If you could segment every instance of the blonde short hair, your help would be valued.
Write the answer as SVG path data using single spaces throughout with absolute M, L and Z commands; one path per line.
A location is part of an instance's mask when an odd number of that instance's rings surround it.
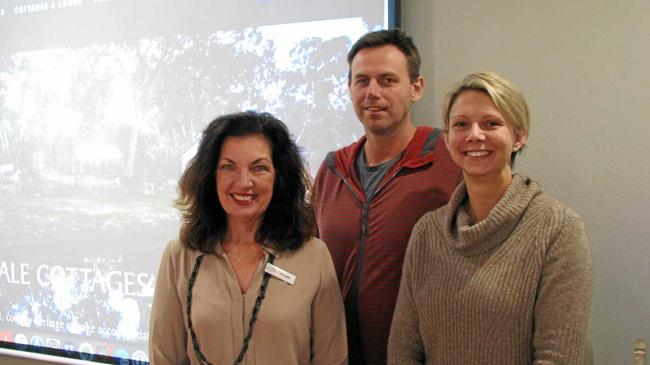
M 489 71 L 483 71 L 470 74 L 464 77 L 461 82 L 454 86 L 447 94 L 444 101 L 443 112 L 444 129 L 447 133 L 449 129 L 449 117 L 450 110 L 459 95 L 468 90 L 474 90 L 483 92 L 490 96 L 496 106 L 513 128 L 515 132 L 524 132 L 528 134 L 530 123 L 529 109 L 523 95 L 510 81 L 496 73 Z

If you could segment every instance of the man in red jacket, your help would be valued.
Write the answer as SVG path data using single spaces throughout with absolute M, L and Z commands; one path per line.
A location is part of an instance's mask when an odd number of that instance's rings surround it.
M 364 127 L 365 136 L 353 144 L 328 154 L 316 177 L 312 202 L 320 237 L 328 246 L 333 258 L 344 299 L 346 311 L 350 364 L 386 364 L 386 350 L 389 331 L 400 280 L 403 258 L 412 227 L 423 214 L 445 204 L 461 178 L 460 172 L 451 159 L 440 135 L 441 131 L 430 127 L 416 127 L 411 120 L 411 105 L 422 97 L 424 82 L 419 72 L 420 58 L 412 39 L 400 30 L 394 29 L 368 33 L 359 39 L 348 53 L 349 72 L 348 83 L 356 115 Z

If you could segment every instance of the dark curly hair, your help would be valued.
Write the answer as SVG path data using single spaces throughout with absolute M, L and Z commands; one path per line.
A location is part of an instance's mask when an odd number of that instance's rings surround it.
M 185 246 L 200 250 L 206 253 L 213 253 L 216 245 L 224 240 L 227 228 L 227 216 L 218 199 L 215 175 L 217 165 L 220 158 L 221 147 L 227 137 L 235 136 L 262 135 L 271 145 L 273 163 L 276 173 L 272 198 L 255 237 L 257 241 L 280 251 L 300 249 L 301 245 L 315 234 L 313 215 L 306 199 L 306 194 L 309 184 L 309 178 L 298 147 L 293 141 L 285 124 L 268 113 L 243 112 L 220 116 L 211 122 L 203 132 L 198 151 L 186 168 L 178 184 L 179 195 L 175 205 L 182 213 L 183 220 L 180 232 L 180 240 Z

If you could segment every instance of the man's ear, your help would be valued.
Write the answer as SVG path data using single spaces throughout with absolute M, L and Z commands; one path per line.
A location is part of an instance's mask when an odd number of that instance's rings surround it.
M 418 77 L 411 85 L 412 88 L 411 93 L 411 97 L 410 99 L 412 103 L 414 103 L 421 99 L 423 95 L 424 89 L 424 80 L 422 76 L 418 76 Z

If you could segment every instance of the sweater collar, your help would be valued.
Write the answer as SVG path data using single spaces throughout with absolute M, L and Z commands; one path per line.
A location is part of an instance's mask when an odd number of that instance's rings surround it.
M 474 256 L 482 254 L 497 246 L 505 240 L 512 232 L 532 200 L 542 192 L 541 188 L 532 178 L 514 174 L 512 182 L 503 196 L 484 220 L 474 223 L 470 215 L 461 207 L 467 196 L 467 190 L 464 181 L 459 185 L 453 194 L 447 206 L 447 212 L 444 219 L 444 232 L 448 243 L 463 256 Z

